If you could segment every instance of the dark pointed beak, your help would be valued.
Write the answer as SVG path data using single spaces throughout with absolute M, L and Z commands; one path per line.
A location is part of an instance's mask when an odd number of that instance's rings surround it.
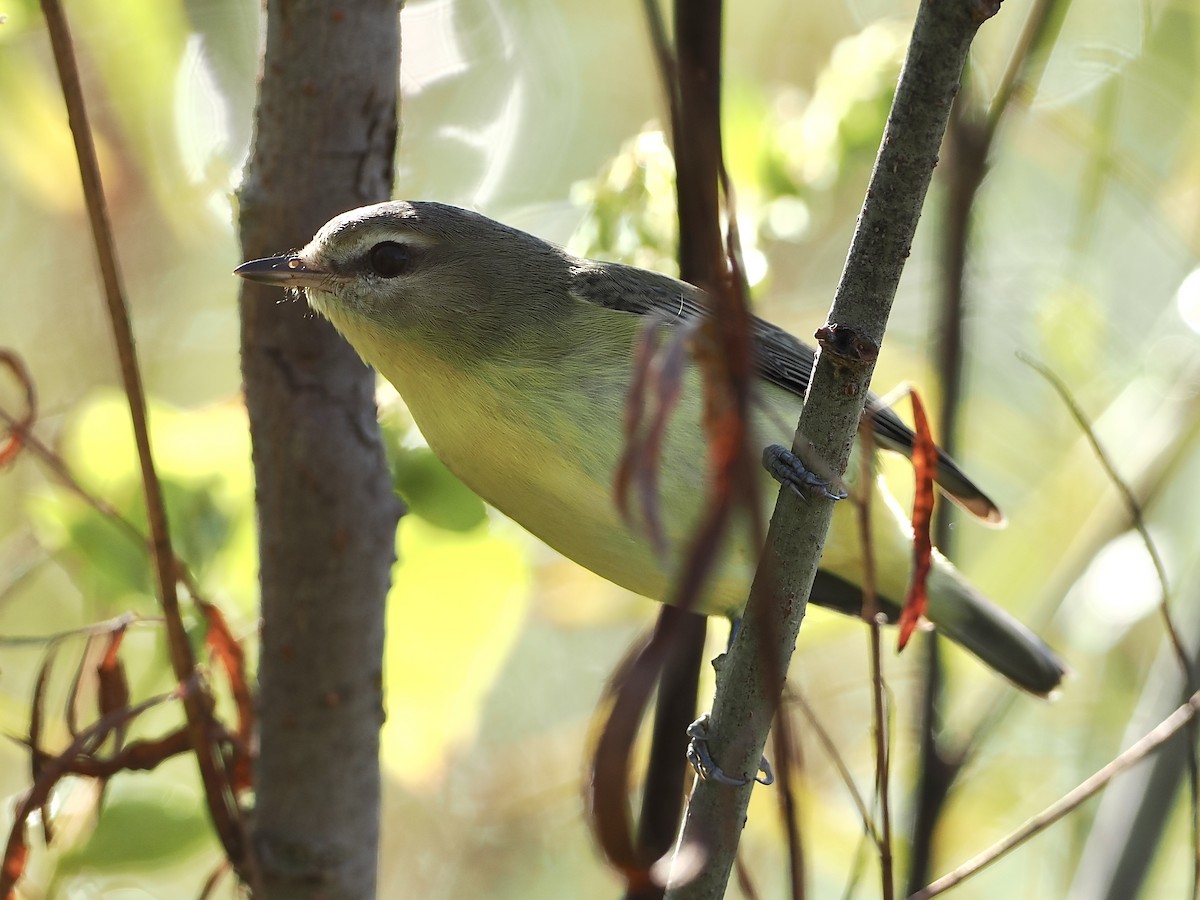
M 254 282 L 285 288 L 323 287 L 328 285 L 332 277 L 328 271 L 309 264 L 299 257 L 292 254 L 249 261 L 234 269 L 234 274 Z

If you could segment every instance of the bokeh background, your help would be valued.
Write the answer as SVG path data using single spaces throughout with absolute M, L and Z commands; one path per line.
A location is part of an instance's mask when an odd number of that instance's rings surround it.
M 958 457 L 1008 512 L 1009 528 L 956 527 L 955 559 L 986 592 L 1038 627 L 1075 670 L 1056 703 L 1016 696 L 954 797 L 941 831 L 937 871 L 976 853 L 1102 765 L 1174 706 L 1180 692 L 1156 611 L 1162 590 L 1119 501 L 1060 399 L 1016 354 L 1035 356 L 1067 380 L 1123 475 L 1138 489 L 1167 568 L 1174 611 L 1191 646 L 1200 631 L 1200 267 L 1200 6 L 1188 0 L 1060 2 L 1064 18 L 1039 80 L 1004 121 L 975 210 L 969 272 L 967 383 Z M 471 497 L 428 454 L 396 395 L 384 384 L 379 396 L 398 488 L 413 510 L 401 523 L 389 623 L 382 896 L 608 898 L 619 888 L 589 841 L 582 799 L 592 711 L 608 674 L 656 609 L 566 562 Z M 253 656 L 256 626 L 255 536 L 247 429 L 239 387 L 234 193 L 250 140 L 262 12 L 252 0 L 74 0 L 68 3 L 108 189 L 176 538 L 207 596 L 220 604 Z M 662 106 L 639 3 L 410 0 L 402 14 L 402 119 L 397 196 L 460 203 L 578 250 L 671 271 L 674 235 L 670 155 L 660 131 Z M 758 312 L 806 337 L 822 322 L 841 269 L 916 3 L 751 1 L 727 9 L 725 130 Z M 82 482 L 139 521 L 138 481 L 61 99 L 40 14 L 33 0 L 10 0 L 0 11 L 0 344 L 22 355 L 38 387 L 40 435 L 60 449 Z M 0 474 L 0 730 L 24 735 L 44 642 L 14 640 L 59 632 L 129 611 L 155 615 L 149 570 L 139 550 L 25 455 Z M 72 781 L 55 794 L 59 838 L 49 852 L 37 845 L 24 889 L 29 897 L 193 897 L 219 859 L 190 760 L 175 760 L 152 774 L 116 777 L 97 825 L 90 785 Z M 962 896 L 1101 897 L 1087 877 L 1132 844 L 1105 823 L 1127 817 L 1147 791 L 1142 766 L 1102 803 L 1095 801 L 963 889 Z M 804 625 L 793 676 L 864 790 L 872 778 L 865 629 L 816 610 Z M 857 814 L 827 755 L 809 739 L 799 786 L 813 897 L 875 894 Z M 879 392 L 907 380 L 935 403 L 940 391 L 929 357 L 945 191 L 935 179 L 875 378 Z M 1165 830 L 1137 852 L 1154 855 L 1147 896 L 1181 896 L 1190 882 L 1188 808 L 1169 792 L 1156 801 Z M 1016 46 L 1031 0 L 1009 0 L 978 37 L 964 90 L 986 107 Z M 917 654 L 889 655 L 897 774 L 893 801 L 902 832 L 910 812 Z M 772 796 L 758 792 L 742 852 L 764 896 L 780 896 L 786 875 Z M 1003 686 L 972 660 L 951 652 L 948 729 L 967 731 Z M 147 623 L 125 639 L 135 697 L 170 685 L 161 636 Z M 3 826 L 30 775 L 22 747 L 0 743 Z M 82 641 L 66 644 L 49 695 L 60 704 Z M 143 734 L 173 725 L 178 713 L 163 709 L 144 720 Z M 21 393 L 2 378 L 0 402 L 16 411 Z M 898 494 L 905 494 L 906 465 L 888 463 Z M 54 721 L 46 739 L 65 741 L 65 726 Z

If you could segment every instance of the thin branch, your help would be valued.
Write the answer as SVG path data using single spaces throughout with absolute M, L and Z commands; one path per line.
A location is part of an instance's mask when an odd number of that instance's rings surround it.
M 637 840 L 638 859 L 624 863 L 628 900 L 662 897 L 662 888 L 644 872 L 672 847 L 682 806 L 686 725 L 695 717 L 696 691 L 707 626 L 691 611 L 712 567 L 717 544 L 730 526 L 738 503 L 754 503 L 755 495 L 737 489 L 754 481 L 756 461 L 749 452 L 748 429 L 749 386 L 753 377 L 744 282 L 735 277 L 740 272 L 732 194 L 723 167 L 720 112 L 722 0 L 675 4 L 675 46 L 672 52 L 658 3 L 646 0 L 644 9 L 666 101 L 676 167 L 680 277 L 707 290 L 712 314 L 689 341 L 702 347 L 696 356 L 704 372 L 704 425 L 709 438 L 709 496 L 705 520 L 699 524 L 689 548 L 683 575 L 673 587 L 673 603 L 662 610 L 656 634 L 671 635 L 669 644 L 664 645 L 653 740 Z M 612 798 L 604 798 L 593 809 L 606 812 L 604 833 L 618 863 L 625 840 L 619 838 L 624 816 L 608 808 Z M 598 757 L 596 769 L 619 776 L 616 786 L 594 780 L 593 794 L 619 792 L 628 776 Z M 627 448 L 625 460 L 636 458 L 647 472 L 657 468 L 657 453 L 648 452 L 656 443 Z M 725 254 L 720 242 L 720 187 L 724 189 L 730 223 Z M 617 711 L 629 708 L 621 697 L 614 706 L 605 735 L 618 724 Z M 644 504 L 648 526 L 654 524 L 653 502 Z M 643 685 L 630 679 L 624 692 L 642 691 Z M 656 420 L 662 422 L 671 410 L 663 403 Z M 616 759 L 623 754 L 610 742 L 606 746 Z M 682 343 L 674 349 L 682 361 Z
M 890 790 L 889 732 L 882 664 L 882 644 L 871 528 L 871 499 L 874 480 L 875 441 L 871 418 L 863 418 L 859 431 L 861 448 L 858 496 L 854 499 L 863 551 L 863 616 L 868 625 L 870 671 L 872 702 L 872 735 L 875 753 L 875 792 L 879 807 L 879 833 L 877 843 L 881 882 L 881 897 L 885 900 L 892 900 L 895 889 L 893 866 Z
M 1164 564 L 1146 525 L 1142 509 L 1131 489 L 1119 474 L 1093 429 L 1065 383 L 1048 367 L 1024 353 L 1018 353 L 1018 357 L 1042 376 L 1056 391 L 1088 442 L 1110 481 L 1121 495 L 1133 526 L 1141 538 L 1154 567 L 1162 594 L 1159 611 L 1181 671 L 1184 675 L 1189 690 L 1194 688 L 1194 676 L 1187 652 L 1169 609 L 1170 588 Z
M 655 0 L 643 0 L 643 8 L 651 43 L 651 47 L 659 77 L 658 81 L 663 90 L 665 105 L 671 125 L 664 130 L 674 139 L 677 135 L 678 111 L 679 107 L 678 78 L 675 59 L 659 3 Z
M 956 886 L 1001 858 L 1078 807 L 1101 790 L 1118 775 L 1124 772 L 1156 750 L 1181 730 L 1193 723 L 1200 708 L 1200 692 L 1197 692 L 1155 728 L 1125 751 L 1061 798 L 1030 819 L 1014 832 L 975 857 L 911 896 L 908 900 L 927 900 Z
M 711 285 L 723 266 L 714 239 L 719 233 L 719 213 L 714 191 L 721 153 L 719 107 L 720 15 L 703 6 L 689 10 L 690 22 L 677 19 L 676 46 L 673 52 L 659 5 L 653 0 L 644 0 L 643 7 L 670 125 L 676 169 L 680 277 L 696 285 Z M 672 637 L 664 649 L 655 710 L 654 726 L 637 833 L 637 849 L 642 865 L 649 866 L 670 851 L 681 819 L 685 786 L 686 727 L 695 717 L 700 670 L 703 662 L 707 622 L 692 610 L 693 602 L 684 590 L 680 607 L 666 606 L 659 612 L 661 630 Z M 653 882 L 629 887 L 626 900 L 658 900 L 663 892 L 662 885 Z M 691 59 L 699 76 L 684 84 L 676 55 Z M 685 31 L 678 26 L 693 22 L 696 26 Z
M 73 637 L 90 637 L 107 634 L 134 624 L 151 624 L 160 623 L 160 619 L 143 617 L 133 612 L 127 612 L 110 619 L 80 627 L 43 635 L 0 635 L 0 647 L 39 647 L 58 643 Z
M 739 855 L 735 861 L 735 870 L 738 886 L 745 900 L 759 900 L 759 894 L 751 877 L 751 873 L 749 865 Z
M 881 897 L 885 900 L 891 900 L 895 892 L 893 864 L 891 814 L 889 793 L 890 787 L 890 736 L 881 668 L 881 623 L 877 620 L 869 622 L 872 692 L 872 731 L 875 748 L 876 794 L 879 803 L 880 837 L 878 848 L 881 883 Z
M 1014 99 L 1030 97 L 1036 91 L 1048 53 L 1042 53 L 1056 42 L 1072 0 L 1036 0 L 989 109 L 982 143 L 985 150 L 990 147 L 1001 122 L 1012 106 Z
M 946 136 L 948 171 L 940 261 L 942 288 L 935 329 L 937 368 L 942 391 L 940 418 L 944 450 L 955 457 L 964 377 L 965 326 L 969 302 L 967 263 L 973 232 L 975 201 L 987 171 L 992 148 L 1003 118 L 1018 106 L 1013 100 L 1028 98 L 1036 89 L 1049 47 L 1054 46 L 1069 0 L 1035 0 L 985 118 L 965 92 L 957 100 Z M 912 825 L 908 888 L 914 891 L 929 878 L 935 830 L 954 785 L 977 742 L 974 736 L 951 748 L 941 738 L 941 711 L 946 705 L 939 637 L 932 633 L 926 636 L 921 696 L 918 781 Z M 936 520 L 935 544 L 944 552 L 952 556 L 952 509 L 943 504 Z
M 827 325 L 817 332 L 821 349 L 792 448 L 804 458 L 819 460 L 838 474 L 844 472 L 863 410 L 870 378 L 903 265 L 907 258 L 970 43 L 980 24 L 999 10 L 996 3 L 925 1 L 920 6 L 911 43 L 871 181 Z M 833 516 L 832 501 L 816 498 L 803 505 L 784 489 L 773 518 L 741 630 L 717 673 L 718 690 L 712 714 L 709 752 L 730 778 L 745 781 L 737 787 L 709 779 L 696 783 L 679 845 L 686 852 L 702 847 L 707 861 L 702 873 L 685 885 L 674 877 L 667 895 L 674 900 L 722 897 L 732 866 L 753 783 L 818 566 L 821 547 Z M 773 644 L 774 654 L 760 652 Z
M 788 853 L 791 900 L 802 900 L 805 896 L 805 858 L 796 792 L 791 775 L 792 763 L 798 746 L 792 734 L 791 723 L 787 715 L 778 717 L 772 733 L 774 754 L 779 772 L 776 782 L 780 815 L 783 823 Z
M 804 696 L 793 688 L 788 687 L 785 691 L 785 702 L 795 702 L 808 721 L 808 725 L 832 762 L 858 811 L 864 827 L 864 832 L 877 847 L 881 844 L 881 837 L 865 801 L 854 780 L 853 776 L 828 732 L 817 717 L 815 711 Z
M 1131 523 L 1141 538 L 1154 567 L 1162 595 L 1157 608 L 1184 681 L 1184 693 L 1196 689 L 1195 671 L 1170 609 L 1171 592 L 1164 563 L 1149 532 L 1141 505 L 1126 481 L 1122 478 L 1066 384 L 1050 369 L 1026 354 L 1019 352 L 1018 357 L 1041 375 L 1055 390 L 1084 435 L 1110 481 L 1117 489 L 1126 507 Z M 1189 732 L 1188 770 L 1192 841 L 1192 878 L 1193 896 L 1200 895 L 1200 764 L 1196 750 L 1196 725 L 1190 724 Z
M 107 500 L 91 492 L 76 478 L 63 458 L 29 429 L 21 432 L 22 447 L 34 455 L 62 484 L 94 510 L 117 525 L 126 535 L 148 553 L 151 545 L 146 537 L 131 521 L 126 518 Z M 13 428 L 19 428 L 18 420 L 7 410 L 0 408 L 0 419 Z
M 175 557 L 171 547 L 164 499 L 151 454 L 145 394 L 137 361 L 131 324 L 117 263 L 116 249 L 69 28 L 59 0 L 41 0 L 59 75 L 78 160 L 82 184 L 122 379 L 128 401 L 143 484 L 159 599 L 166 618 L 169 654 L 176 679 L 182 684 L 193 677 L 195 662 L 179 610 Z M 236 867 L 245 864 L 247 850 L 240 815 L 229 788 L 229 779 L 210 734 L 213 721 L 212 699 L 204 689 L 182 694 L 189 733 L 198 764 L 210 814 L 227 855 Z

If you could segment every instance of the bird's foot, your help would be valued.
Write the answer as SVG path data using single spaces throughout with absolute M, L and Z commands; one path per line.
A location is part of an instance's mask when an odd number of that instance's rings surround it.
M 689 762 L 701 780 L 712 780 L 722 784 L 738 787 L 748 784 L 748 780 L 734 778 L 724 773 L 712 758 L 707 746 L 709 738 L 708 728 L 710 719 L 709 714 L 704 714 L 689 726 L 686 731 L 691 740 L 686 753 Z M 774 776 L 769 762 L 763 756 L 759 765 L 760 776 L 756 776 L 754 780 L 763 785 L 773 784 Z
M 806 501 L 810 495 L 832 500 L 843 500 L 849 495 L 846 491 L 808 469 L 796 454 L 779 444 L 772 444 L 764 448 L 762 458 L 763 466 L 773 478 L 788 487 L 802 499 Z

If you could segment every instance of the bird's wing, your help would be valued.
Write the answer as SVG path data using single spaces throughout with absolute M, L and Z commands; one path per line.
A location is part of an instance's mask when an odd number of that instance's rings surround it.
M 640 316 L 654 316 L 669 326 L 685 323 L 707 315 L 707 308 L 701 291 L 693 286 L 667 276 L 618 264 L 581 261 L 572 273 L 574 295 L 579 299 Z M 762 378 L 803 399 L 809 385 L 815 351 L 786 331 L 762 319 L 752 317 L 752 335 L 757 349 L 757 368 Z M 961 506 L 983 520 L 998 524 L 1004 519 L 997 505 L 939 448 L 938 468 L 935 479 L 944 491 Z M 879 408 L 874 414 L 876 440 L 884 447 L 911 457 L 914 433 L 891 409 Z M 868 402 L 873 403 L 877 398 L 872 393 Z
M 766 380 L 803 398 L 809 385 L 815 354 L 813 349 L 779 327 L 754 317 L 753 325 L 759 373 Z M 998 524 L 1004 520 L 998 507 L 959 467 L 944 451 L 938 448 L 938 465 L 935 480 L 944 491 L 961 506 L 985 521 Z M 874 407 L 875 438 L 882 447 L 912 457 L 914 433 L 891 409 L 875 406 L 877 395 L 869 394 L 868 403 Z

